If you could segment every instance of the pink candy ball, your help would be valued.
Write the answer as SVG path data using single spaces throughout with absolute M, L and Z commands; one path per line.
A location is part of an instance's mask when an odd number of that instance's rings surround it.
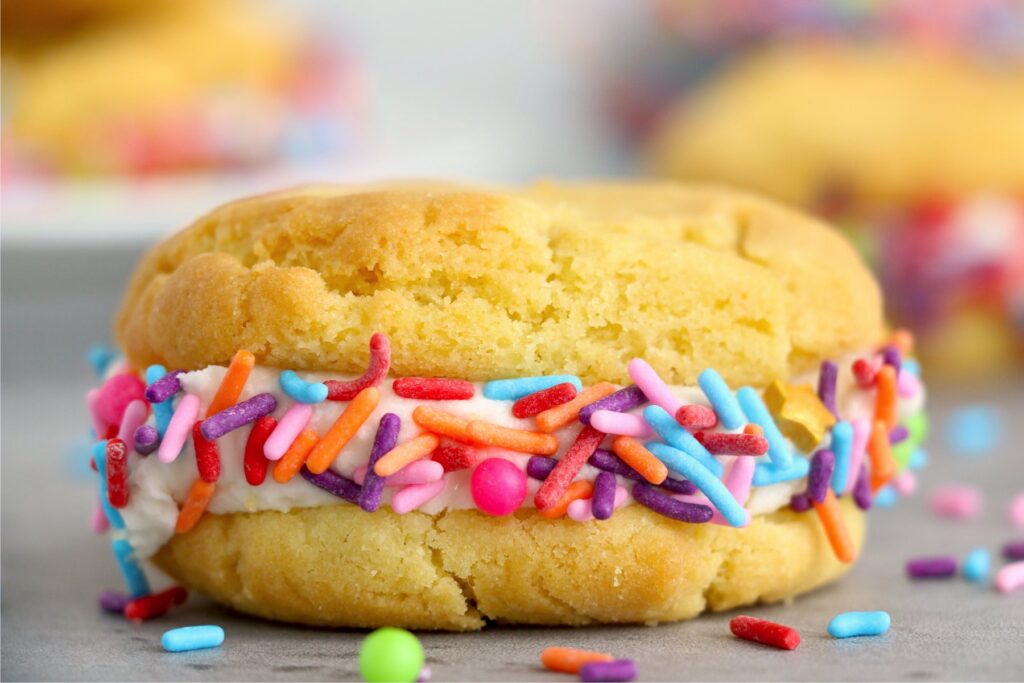
M 511 514 L 520 507 L 527 494 L 527 478 L 522 469 L 511 462 L 500 458 L 489 458 L 479 463 L 472 474 L 471 483 L 471 493 L 476 506 L 482 511 L 493 516 L 503 516 Z
M 97 403 L 97 408 L 100 418 L 109 425 L 120 425 L 125 409 L 133 400 L 144 399 L 145 385 L 141 379 L 133 374 L 126 373 L 112 376 L 101 387 Z

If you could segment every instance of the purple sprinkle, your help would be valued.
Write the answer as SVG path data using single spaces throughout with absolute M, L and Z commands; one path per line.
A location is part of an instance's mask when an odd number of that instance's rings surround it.
M 610 410 L 616 412 L 624 412 L 648 402 L 647 397 L 639 387 L 634 384 L 623 388 L 582 408 L 579 413 L 579 420 L 584 424 L 589 425 L 592 414 L 598 410 Z
M 1005 559 L 1013 561 L 1024 560 L 1024 540 L 1008 541 L 1003 547 L 1003 554 Z
M 353 481 L 340 475 L 329 469 L 318 475 L 312 473 L 304 466 L 300 471 L 302 477 L 316 486 L 336 496 L 354 504 L 358 504 L 360 495 L 361 487 Z
M 881 352 L 884 364 L 893 366 L 897 376 L 900 374 L 902 360 L 900 352 L 894 345 L 890 345 L 883 348 Z
M 362 509 L 368 512 L 375 512 L 380 506 L 385 485 L 385 477 L 378 476 L 374 471 L 374 467 L 378 460 L 394 448 L 397 442 L 401 424 L 400 417 L 392 413 L 387 413 L 381 417 L 367 466 L 367 470 L 359 498 L 359 504 Z
M 681 521 L 692 523 L 705 523 L 710 521 L 713 516 L 713 511 L 711 507 L 705 505 L 680 501 L 668 495 L 659 492 L 655 487 L 642 482 L 634 485 L 632 493 L 636 501 L 661 515 Z
M 527 463 L 526 471 L 528 476 L 534 479 L 541 480 L 545 480 L 558 463 L 554 458 L 542 456 L 531 456 Z
M 614 511 L 614 506 L 616 486 L 616 476 L 610 472 L 602 471 L 595 477 L 592 498 L 592 513 L 595 519 L 600 520 L 605 520 L 611 517 Z
M 906 440 L 909 435 L 909 431 L 907 427 L 903 425 L 897 425 L 891 429 L 889 433 L 889 440 L 891 444 L 897 444 Z
M 201 424 L 200 431 L 205 438 L 212 441 L 217 439 L 232 431 L 255 421 L 261 417 L 271 413 L 277 408 L 277 400 L 272 393 L 260 393 L 243 402 L 237 403 L 205 419 Z
M 616 475 L 639 482 L 646 482 L 645 478 L 611 451 L 598 448 L 588 460 L 588 464 L 598 469 L 610 472 Z M 673 493 L 684 495 L 694 494 L 697 490 L 696 486 L 688 480 L 680 479 L 666 478 L 659 486 Z
M 821 401 L 834 416 L 838 417 L 838 412 L 836 404 L 836 388 L 838 368 L 834 362 L 826 360 L 821 365 L 818 386 L 818 395 Z
M 829 450 L 819 450 L 812 456 L 808 477 L 807 494 L 812 502 L 820 503 L 824 502 L 831 480 L 835 464 L 835 457 L 833 452 Z
M 633 681 L 637 675 L 637 667 L 635 661 L 630 659 L 621 659 L 608 662 L 596 661 L 587 663 L 580 667 L 579 673 L 581 681 L 598 683 L 603 682 L 626 682 Z
M 115 614 L 123 614 L 126 605 L 134 599 L 129 595 L 113 591 L 105 591 L 100 594 L 98 601 L 100 606 L 104 611 Z
M 913 578 L 947 578 L 955 575 L 957 570 L 957 561 L 955 557 L 951 556 L 937 556 L 933 557 L 918 558 L 910 560 L 906 563 L 906 571 L 907 575 Z
M 428 665 L 424 665 L 421 670 L 420 674 L 416 680 L 416 683 L 428 683 L 431 679 L 431 670 Z
M 144 394 L 146 399 L 152 403 L 161 403 L 180 391 L 182 388 L 179 377 L 183 372 L 182 370 L 176 370 L 166 374 L 147 387 Z
M 807 493 L 798 493 L 791 496 L 790 507 L 794 512 L 807 512 L 811 507 L 811 500 Z
M 873 498 L 866 466 L 862 463 L 857 481 L 852 491 L 854 501 L 858 508 L 862 510 L 869 510 L 872 506 Z
M 659 486 L 666 490 L 676 494 L 687 495 L 691 495 L 697 492 L 697 488 L 695 484 L 689 480 L 681 479 L 666 478 Z
M 160 440 L 159 434 L 156 428 L 150 425 L 141 425 L 136 430 L 134 435 L 135 449 L 140 455 L 148 455 L 159 448 Z

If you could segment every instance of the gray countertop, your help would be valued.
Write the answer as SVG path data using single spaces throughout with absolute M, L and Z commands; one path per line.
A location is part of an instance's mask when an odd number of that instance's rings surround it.
M 68 452 L 87 424 L 80 398 L 90 381 L 81 353 L 91 343 L 104 340 L 120 284 L 134 259 L 134 251 L 94 253 L 3 251 L 2 440 L 2 568 L 0 594 L 3 680 L 345 680 L 357 678 L 356 655 L 363 632 L 298 628 L 244 618 L 196 596 L 165 619 L 137 625 L 99 612 L 95 598 L 102 589 L 118 589 L 120 580 L 107 545 L 90 534 L 88 520 L 96 495 L 91 473 L 74 466 Z M 435 680 L 575 680 L 540 669 L 538 654 L 547 645 L 569 645 L 608 651 L 638 660 L 641 680 L 1019 680 L 1024 678 L 1024 590 L 1007 596 L 960 579 L 911 583 L 903 575 L 903 561 L 915 555 L 953 553 L 962 556 L 974 546 L 987 546 L 995 555 L 1003 542 L 1024 535 L 1005 520 L 1005 508 L 1011 494 L 1024 489 L 1024 459 L 1018 446 L 1024 439 L 1024 386 L 1013 383 L 997 387 L 934 391 L 931 400 L 934 432 L 929 445 L 931 464 L 920 476 L 920 493 L 914 498 L 872 513 L 868 545 L 861 560 L 843 581 L 784 604 L 741 610 L 800 629 L 804 641 L 795 652 L 783 652 L 737 640 L 729 634 L 728 621 L 737 611 L 659 627 L 535 628 L 494 627 L 473 634 L 420 634 Z M 964 400 L 996 405 L 1007 419 L 1003 446 L 984 456 L 969 458 L 952 454 L 941 437 L 944 418 Z M 937 484 L 953 481 L 974 483 L 985 489 L 985 512 L 979 520 L 957 523 L 936 520 L 927 510 L 925 495 Z M 887 609 L 894 625 L 886 636 L 839 641 L 824 632 L 829 619 L 839 611 Z M 216 622 L 228 633 L 224 645 L 214 650 L 169 655 L 160 648 L 160 634 L 169 627 Z

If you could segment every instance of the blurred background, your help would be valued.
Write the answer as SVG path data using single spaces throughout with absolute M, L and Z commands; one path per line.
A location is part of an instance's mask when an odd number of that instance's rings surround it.
M 1024 339 L 1024 0 L 840 0 L 453 1 L 441 3 L 305 0 L 6 0 L 2 4 L 2 146 L 3 370 L 8 379 L 44 371 L 72 372 L 69 348 L 108 339 L 108 322 L 133 262 L 144 247 L 225 200 L 305 182 L 357 182 L 427 176 L 488 183 L 518 183 L 545 176 L 565 178 L 650 176 L 738 184 L 819 214 L 848 231 L 886 287 L 891 320 L 916 332 L 927 373 L 964 382 L 1020 373 Z

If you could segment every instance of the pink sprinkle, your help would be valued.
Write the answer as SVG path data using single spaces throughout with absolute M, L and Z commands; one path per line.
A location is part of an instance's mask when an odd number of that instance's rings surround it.
M 998 590 L 1005 593 L 1024 587 L 1024 561 L 1019 561 L 1005 566 L 995 575 L 995 584 Z
M 627 413 L 623 413 L 610 410 L 598 410 L 591 415 L 590 425 L 599 431 L 609 434 L 627 436 L 637 438 L 649 438 L 655 433 L 641 416 Z
M 93 532 L 98 534 L 102 534 L 109 530 L 110 526 L 102 505 L 98 500 L 91 516 L 90 525 Z
M 749 496 L 756 464 L 755 458 L 747 457 L 735 457 L 723 480 L 726 487 L 740 505 L 745 504 Z M 727 521 L 703 493 L 698 492 L 691 495 L 674 495 L 673 497 L 683 502 L 694 503 L 711 506 L 713 513 L 711 523 L 726 526 L 732 526 Z M 744 510 L 745 520 L 741 527 L 749 526 L 752 516 L 748 510 Z
M 869 420 L 865 419 L 856 419 L 851 422 L 853 433 L 851 441 L 851 448 L 848 472 L 851 474 L 848 477 L 846 493 L 852 492 L 857 482 L 865 454 L 867 444 L 871 430 L 871 424 Z
M 591 499 L 578 499 L 571 502 L 568 507 L 567 512 L 568 517 L 578 522 L 586 522 L 594 520 L 592 512 L 592 503 Z M 623 505 L 626 501 L 628 493 L 624 487 L 616 485 L 614 501 L 614 508 L 617 509 Z
M 1024 490 L 1014 496 L 1011 500 L 1007 512 L 1009 520 L 1014 526 L 1024 528 Z
M 445 489 L 446 482 L 442 479 L 431 483 L 406 486 L 392 496 L 391 507 L 396 514 L 404 514 L 418 508 L 441 493 Z
M 135 445 L 134 440 L 136 430 L 147 420 L 149 408 L 147 404 L 144 400 L 138 399 L 131 402 L 124 411 L 117 438 L 125 442 L 128 453 L 134 451 Z
M 295 440 L 300 432 L 305 428 L 312 416 L 313 408 L 311 404 L 294 403 L 284 414 L 264 444 L 264 455 L 268 460 L 275 461 L 280 460 Z
M 907 496 L 911 495 L 916 491 L 917 485 L 917 481 L 916 477 L 912 471 L 906 470 L 892 480 L 892 487 L 902 496 Z
M 123 373 L 109 377 L 100 389 L 99 397 L 96 405 L 100 416 L 106 424 L 120 425 L 125 409 L 132 401 L 144 398 L 145 384 L 139 377 L 131 373 Z
M 200 405 L 200 398 L 193 394 L 187 394 L 182 397 L 169 422 L 158 450 L 159 461 L 166 463 L 172 462 L 177 458 L 191 433 L 194 424 L 198 416 Z
M 107 425 L 100 415 L 98 406 L 100 398 L 100 388 L 95 388 L 90 390 L 86 394 L 86 403 L 90 416 L 96 439 L 103 439 L 107 429 Z
M 898 376 L 897 383 L 897 392 L 900 398 L 912 398 L 917 396 L 922 390 L 922 386 L 920 380 L 912 373 L 905 370 L 901 370 Z
M 972 486 L 952 484 L 938 487 L 933 490 L 930 499 L 930 506 L 933 513 L 941 517 L 953 519 L 971 519 L 976 517 L 980 514 L 982 503 L 982 494 L 977 488 Z
M 638 357 L 629 362 L 627 369 L 630 376 L 647 397 L 650 402 L 660 406 L 667 411 L 670 415 L 675 416 L 683 402 L 674 395 L 665 383 L 649 364 Z
M 418 460 L 410 463 L 394 474 L 385 478 L 385 486 L 405 486 L 427 484 L 440 480 L 444 474 L 444 469 L 441 463 L 431 460 Z M 357 484 L 362 485 L 367 471 L 367 466 L 361 466 L 353 472 L 353 479 Z

